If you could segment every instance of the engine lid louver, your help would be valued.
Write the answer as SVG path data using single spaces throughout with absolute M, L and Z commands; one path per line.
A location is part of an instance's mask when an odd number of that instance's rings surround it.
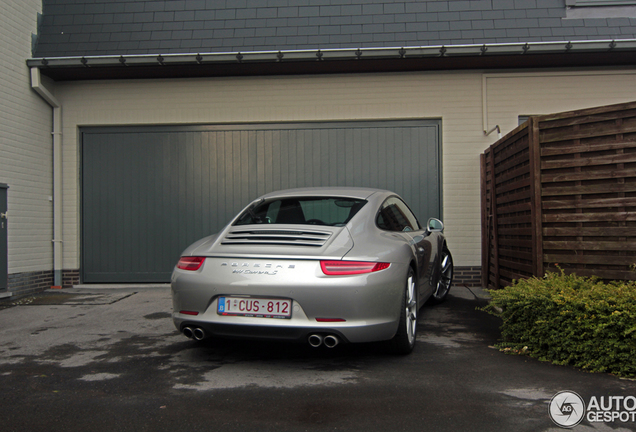
M 227 245 L 246 244 L 253 245 L 271 245 L 302 246 L 319 247 L 323 246 L 333 233 L 327 231 L 289 230 L 262 230 L 233 230 L 228 233 L 220 244 Z

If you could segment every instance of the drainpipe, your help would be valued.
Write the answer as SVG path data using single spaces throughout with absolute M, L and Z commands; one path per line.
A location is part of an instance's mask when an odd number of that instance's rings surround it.
M 53 148 L 53 251 L 54 286 L 62 286 L 62 271 L 63 267 L 62 250 L 62 140 L 62 130 L 61 105 L 49 89 L 47 89 L 41 79 L 40 68 L 33 67 L 31 70 L 31 86 L 53 109 L 53 127 L 52 125 Z
M 496 130 L 498 133 L 498 139 L 502 139 L 502 134 L 499 125 L 497 125 L 492 128 L 488 130 L 488 97 L 487 78 L 486 74 L 482 74 L 482 120 L 483 130 L 484 136 L 488 136 Z

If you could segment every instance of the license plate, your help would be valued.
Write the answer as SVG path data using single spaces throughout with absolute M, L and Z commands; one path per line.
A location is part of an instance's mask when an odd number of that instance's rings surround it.
M 227 297 L 218 297 L 218 308 L 217 313 L 221 315 L 230 316 L 239 316 L 265 318 L 272 318 L 287 319 L 291 318 L 291 313 L 292 301 L 287 299 L 259 298 Z

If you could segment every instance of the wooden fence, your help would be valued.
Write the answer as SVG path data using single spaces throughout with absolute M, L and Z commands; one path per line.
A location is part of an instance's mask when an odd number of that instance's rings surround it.
M 509 284 L 515 279 L 543 275 L 546 270 L 555 270 L 557 265 L 569 273 L 606 279 L 635 280 L 636 273 L 636 102 L 550 115 L 534 116 L 487 149 L 481 158 L 482 242 L 482 286 L 496 289 Z

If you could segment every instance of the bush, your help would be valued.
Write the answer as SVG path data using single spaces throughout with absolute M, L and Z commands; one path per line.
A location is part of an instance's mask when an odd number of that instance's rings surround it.
M 548 361 L 561 365 L 570 365 L 593 372 L 605 372 L 627 377 L 636 377 L 636 282 L 618 282 L 604 283 L 595 278 L 587 278 L 564 274 L 562 269 L 560 273 L 547 273 L 544 277 L 515 281 L 513 285 L 501 290 L 489 290 L 493 300 L 482 310 L 502 318 L 502 342 L 497 347 L 504 351 L 529 355 L 543 361 Z

